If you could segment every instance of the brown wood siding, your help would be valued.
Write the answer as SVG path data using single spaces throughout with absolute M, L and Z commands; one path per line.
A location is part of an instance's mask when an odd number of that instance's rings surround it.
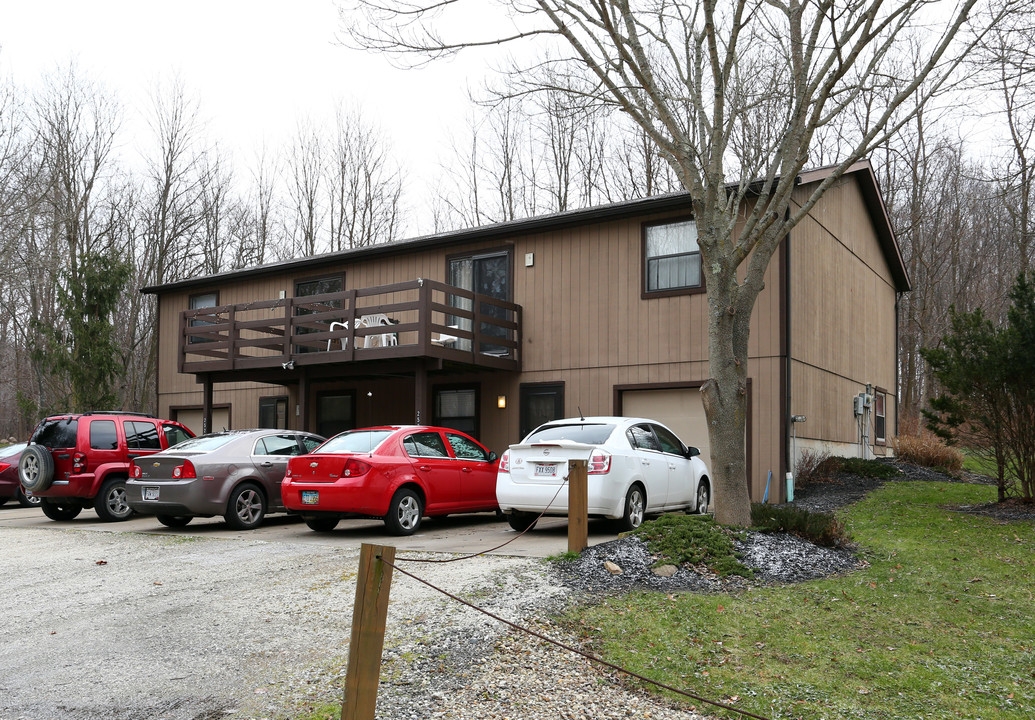
M 849 178 L 830 190 L 815 212 L 793 232 L 791 250 L 792 365 L 792 413 L 806 415 L 809 421 L 797 427 L 797 437 L 844 443 L 855 443 L 857 432 L 851 397 L 863 391 L 867 383 L 886 388 L 895 388 L 895 311 L 896 292 L 891 272 L 878 246 L 872 222 L 866 212 L 855 180 Z M 889 436 L 893 427 L 896 406 L 893 389 L 888 393 L 887 424 Z M 803 200 L 806 188 L 799 191 L 799 201 Z
M 519 387 L 521 383 L 564 382 L 566 414 L 612 414 L 615 386 L 696 382 L 707 378 L 709 311 L 704 293 L 642 299 L 642 224 L 686 215 L 681 211 L 468 243 L 448 248 L 410 251 L 390 258 L 362 259 L 309 272 L 303 266 L 281 274 L 222 280 L 218 287 L 220 304 L 244 303 L 293 295 L 295 280 L 344 272 L 346 290 L 423 279 L 446 281 L 447 257 L 507 246 L 512 254 L 512 300 L 522 307 L 522 372 L 432 373 L 429 379 L 428 409 L 433 389 L 440 384 L 477 383 L 480 391 L 481 439 L 497 453 L 519 438 Z M 850 441 L 854 423 L 849 399 L 867 382 L 894 389 L 894 285 L 854 179 L 833 188 L 812 215 L 791 233 L 792 411 L 810 418 L 797 428 L 799 437 L 828 434 Z M 771 262 L 751 322 L 748 374 L 751 379 L 749 428 L 752 497 L 761 499 L 769 469 L 774 476 L 771 498 L 782 488 L 781 459 L 786 441 L 780 422 L 787 409 L 780 390 L 783 379 L 780 356 L 783 339 L 780 254 Z M 177 373 L 179 313 L 188 307 L 188 296 L 209 289 L 202 287 L 160 294 L 160 413 L 173 405 L 199 405 L 202 389 L 194 377 Z M 329 389 L 356 391 L 358 424 L 414 421 L 413 378 L 393 379 L 312 381 L 309 397 Z M 257 423 L 260 396 L 289 394 L 289 424 L 300 428 L 302 420 L 294 415 L 298 388 L 242 382 L 216 385 L 215 402 L 232 402 L 234 426 L 245 427 Z M 895 402 L 889 390 L 886 422 L 889 435 L 895 426 Z M 505 411 L 495 405 L 500 393 L 509 398 Z M 525 253 L 533 253 L 533 266 L 525 267 Z

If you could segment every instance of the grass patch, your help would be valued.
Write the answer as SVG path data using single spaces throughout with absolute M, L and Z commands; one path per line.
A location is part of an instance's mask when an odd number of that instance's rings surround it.
M 752 577 L 752 571 L 739 562 L 733 543 L 734 532 L 719 525 L 709 516 L 667 514 L 645 522 L 629 534 L 636 535 L 646 542 L 651 553 L 659 558 L 655 566 L 664 564 L 704 566 L 720 576 L 738 575 L 744 577 Z
M 1031 588 L 1035 586 L 1035 527 L 1030 523 L 1006 523 L 952 511 L 946 507 L 994 502 L 995 488 L 958 483 L 900 482 L 886 484 L 843 512 L 842 517 L 871 566 L 849 576 L 727 595 L 637 593 L 608 599 L 600 605 L 577 610 L 571 619 L 606 659 L 665 683 L 775 719 L 981 718 L 985 720 L 1029 720 L 1035 716 L 1035 640 L 1031 617 Z M 719 717 L 740 717 L 700 704 L 698 709 Z
M 339 720 L 342 712 L 342 702 L 331 704 L 325 704 L 309 709 L 305 709 L 306 714 L 299 716 L 298 720 Z
M 555 555 L 548 556 L 544 559 L 548 562 L 562 563 L 567 562 L 572 562 L 580 558 L 580 553 L 571 550 Z
M 778 507 L 769 504 L 753 503 L 751 509 L 752 523 L 755 528 L 764 532 L 787 532 L 809 540 L 816 544 L 827 547 L 843 547 L 851 543 L 851 538 L 842 522 L 834 516 L 826 513 L 812 512 L 792 506 Z

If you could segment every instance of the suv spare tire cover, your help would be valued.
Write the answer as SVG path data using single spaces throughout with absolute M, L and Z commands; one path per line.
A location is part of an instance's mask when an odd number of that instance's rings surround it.
M 45 490 L 51 486 L 54 476 L 54 462 L 49 448 L 41 445 L 33 444 L 27 446 L 23 452 L 19 461 L 18 472 L 19 481 L 24 488 L 31 492 L 39 492 Z

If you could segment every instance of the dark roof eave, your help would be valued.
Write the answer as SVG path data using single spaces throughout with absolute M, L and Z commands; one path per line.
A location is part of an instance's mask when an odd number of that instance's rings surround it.
M 910 292 L 911 284 L 884 200 L 871 164 L 868 160 L 861 160 L 851 165 L 843 175 L 856 175 L 862 195 L 874 225 L 878 240 L 895 283 L 896 292 Z M 801 173 L 798 178 L 800 184 L 808 184 L 821 181 L 829 175 L 834 165 Z
M 299 258 L 140 288 L 141 293 L 158 294 L 211 284 L 227 280 L 275 274 L 304 267 L 307 271 L 323 266 L 394 254 L 401 251 L 433 249 L 536 232 L 552 231 L 586 223 L 606 221 L 632 216 L 677 210 L 690 203 L 689 193 L 679 192 L 669 194 L 466 229 L 303 258 Z M 909 292 L 911 285 L 877 181 L 869 161 L 863 159 L 847 169 L 844 175 L 857 174 L 863 197 L 875 226 L 878 238 L 899 292 Z M 832 168 L 824 167 L 799 174 L 799 182 L 804 185 L 819 181 L 828 176 Z
M 141 293 L 157 294 L 229 280 L 280 273 L 304 267 L 308 270 L 321 266 L 394 254 L 403 251 L 433 249 L 536 232 L 551 231 L 586 223 L 613 220 L 630 216 L 677 210 L 689 204 L 689 193 L 680 192 L 518 220 L 381 244 L 302 258 L 298 258 L 140 288 Z

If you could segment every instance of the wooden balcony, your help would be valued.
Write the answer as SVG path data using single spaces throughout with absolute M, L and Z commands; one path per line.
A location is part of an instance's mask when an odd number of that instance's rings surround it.
M 408 282 L 321 295 L 260 301 L 185 311 L 180 314 L 178 371 L 193 374 L 217 373 L 226 380 L 231 372 L 239 380 L 251 379 L 239 371 L 290 370 L 341 363 L 374 363 L 387 360 L 430 359 L 476 368 L 520 371 L 521 306 L 424 278 Z

